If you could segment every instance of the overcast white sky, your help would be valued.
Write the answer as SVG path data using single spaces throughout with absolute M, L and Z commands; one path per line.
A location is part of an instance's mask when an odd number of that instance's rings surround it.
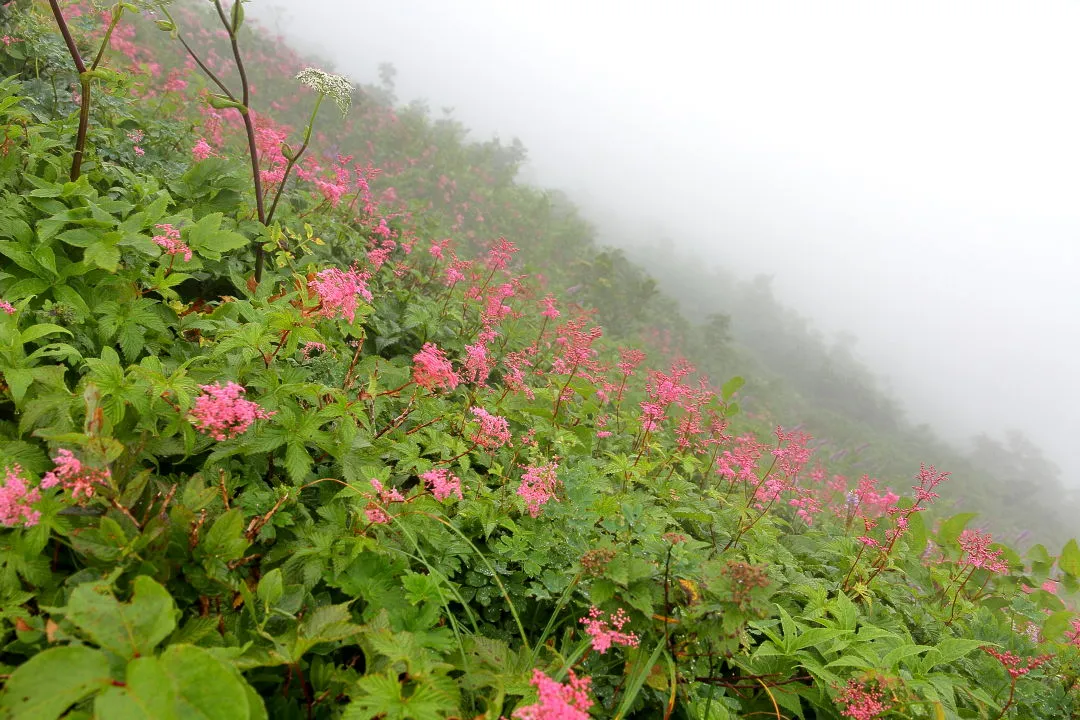
M 400 99 L 427 99 L 434 111 L 449 105 L 478 138 L 519 136 L 530 152 L 530 178 L 565 190 L 587 210 L 621 217 L 626 225 L 663 226 L 671 237 L 743 275 L 773 273 L 776 293 L 828 332 L 849 330 L 858 336 L 860 353 L 875 371 L 888 376 L 913 417 L 953 434 L 1022 428 L 1080 484 L 1080 378 L 1075 368 L 1080 330 L 1080 3 L 1055 1 L 860 0 L 651 2 L 584 0 L 399 0 L 378 3 L 349 0 L 256 0 L 248 10 L 273 28 L 276 5 L 285 35 L 328 58 L 357 81 L 371 82 L 383 61 L 396 65 Z

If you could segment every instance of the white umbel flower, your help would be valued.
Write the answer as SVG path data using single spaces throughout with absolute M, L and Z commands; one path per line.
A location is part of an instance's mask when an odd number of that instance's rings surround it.
M 328 73 L 318 68 L 310 67 L 302 70 L 294 77 L 299 81 L 319 93 L 327 96 L 334 100 L 343 116 L 347 115 L 351 106 L 352 96 L 352 86 L 349 80 L 345 76 Z

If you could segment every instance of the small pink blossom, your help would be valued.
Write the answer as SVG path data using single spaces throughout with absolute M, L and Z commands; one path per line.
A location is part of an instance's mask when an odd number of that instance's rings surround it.
M 989 533 L 983 533 L 977 530 L 964 530 L 958 538 L 958 542 L 963 550 L 963 555 L 961 559 L 961 563 L 988 570 L 989 572 L 1003 574 L 1008 572 L 1008 565 L 1002 558 L 1003 550 L 991 550 L 990 545 L 992 538 Z
M 508 422 L 505 418 L 491 414 L 482 407 L 472 407 L 470 411 L 479 424 L 479 427 L 471 439 L 480 446 L 490 450 L 496 449 L 509 443 L 511 438 Z
M 1 311 L 9 315 L 14 315 L 16 312 L 16 308 L 8 302 L 0 299 L 0 311 Z
M 548 677 L 538 669 L 534 669 L 530 684 L 538 690 L 538 699 L 537 703 L 517 708 L 512 714 L 512 718 L 519 720 L 589 720 L 588 710 L 592 707 L 593 703 L 588 693 L 592 678 L 586 677 L 578 678 L 573 670 L 569 670 L 569 681 L 564 685 Z
M 192 260 L 192 250 L 181 240 L 180 231 L 170 224 L 158 224 L 154 226 L 163 234 L 153 236 L 153 242 L 163 249 L 166 254 L 172 256 L 182 254 L 186 263 Z
M 538 517 L 543 506 L 549 501 L 555 499 L 555 492 L 559 484 L 557 473 L 557 464 L 553 462 L 543 465 L 526 467 L 517 494 L 522 498 L 531 517 Z
M 276 413 L 263 410 L 257 403 L 241 398 L 245 391 L 243 387 L 235 383 L 230 382 L 223 386 L 218 383 L 199 386 L 204 394 L 196 398 L 190 417 L 195 427 L 218 441 L 234 438 L 246 431 L 256 419 L 268 419 Z
M 403 502 L 405 498 L 401 494 L 396 488 L 387 488 L 376 478 L 371 478 L 370 482 L 376 494 L 375 496 L 367 495 L 371 500 L 365 509 L 365 514 L 369 522 L 373 524 L 388 524 L 391 518 L 384 508 L 392 502 Z
M 880 688 L 871 687 L 855 679 L 851 679 L 845 687 L 841 689 L 837 697 L 837 703 L 842 704 L 841 715 L 854 720 L 873 720 L 891 708 L 891 704 L 885 702 L 884 693 Z
M 314 341 L 310 341 L 305 343 L 301 351 L 302 356 L 306 359 L 309 359 L 313 353 L 317 352 L 321 354 L 327 352 L 327 346 L 323 343 Z
M 614 645 L 620 645 L 630 647 L 638 647 L 639 639 L 635 633 L 622 633 L 622 629 L 629 621 L 629 617 L 622 608 L 604 618 L 602 613 L 597 607 L 593 606 L 586 617 L 580 618 L 579 622 L 585 626 L 586 633 L 592 638 L 591 643 L 592 649 L 603 654 Z
M 201 161 L 207 159 L 215 154 L 212 148 L 206 140 L 200 137 L 199 139 L 192 148 L 191 152 L 194 160 L 197 161 Z
M 453 369 L 452 363 L 447 359 L 444 352 L 433 343 L 426 343 L 413 358 L 413 380 L 416 384 L 429 390 L 440 388 L 452 391 L 461 381 L 460 377 Z
M 544 307 L 543 311 L 541 312 L 541 316 L 550 319 L 555 319 L 560 317 L 560 313 L 555 306 L 555 299 L 553 296 L 549 295 L 542 299 Z
M 99 470 L 86 467 L 69 450 L 61 449 L 53 460 L 55 468 L 44 476 L 40 484 L 41 488 L 47 489 L 60 485 L 69 490 L 73 499 L 88 499 L 93 496 L 95 485 L 105 485 L 111 476 L 109 469 Z
M 32 527 L 39 522 L 41 513 L 32 506 L 40 499 L 40 493 L 38 489 L 31 487 L 29 481 L 22 477 L 22 468 L 17 464 L 7 469 L 3 485 L 0 488 L 0 525 L 7 527 L 14 527 L 20 525 L 24 527 Z
M 358 306 L 357 295 L 370 304 L 374 297 L 366 285 L 371 276 L 352 269 L 346 272 L 336 268 L 328 268 L 318 273 L 315 279 L 309 282 L 308 287 L 319 296 L 321 314 L 327 318 L 343 317 L 350 323 L 354 322 L 356 310 Z
M 451 495 L 456 495 L 459 499 L 463 499 L 461 488 L 461 482 L 459 478 L 451 474 L 449 470 L 443 469 L 435 469 L 420 475 L 421 479 L 428 485 L 432 493 L 437 500 L 443 501 Z

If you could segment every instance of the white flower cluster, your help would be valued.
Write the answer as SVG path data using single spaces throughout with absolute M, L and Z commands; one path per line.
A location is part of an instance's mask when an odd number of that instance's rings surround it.
M 343 116 L 347 115 L 351 106 L 352 96 L 352 85 L 346 77 L 329 73 L 317 68 L 309 67 L 301 71 L 295 76 L 297 80 L 319 93 L 327 96 L 334 100 Z

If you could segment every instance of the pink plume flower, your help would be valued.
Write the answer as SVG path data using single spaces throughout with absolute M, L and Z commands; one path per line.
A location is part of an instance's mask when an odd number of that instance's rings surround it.
M 451 495 L 456 495 L 459 499 L 463 499 L 461 488 L 461 482 L 459 478 L 451 474 L 449 470 L 443 469 L 435 469 L 420 475 L 421 479 L 428 485 L 432 493 L 437 500 L 443 501 Z
M 544 505 L 549 501 L 555 499 L 555 492 L 559 484 L 557 473 L 558 465 L 553 462 L 544 465 L 532 466 L 527 466 L 523 475 L 517 494 L 522 498 L 531 517 L 538 517 Z
M 573 670 L 569 670 L 569 681 L 564 685 L 548 677 L 538 669 L 534 669 L 530 684 L 538 690 L 538 703 L 517 708 L 512 714 L 512 718 L 519 720 L 589 720 L 588 710 L 594 704 L 588 694 L 592 678 L 586 677 L 578 678 Z
M 195 161 L 201 161 L 215 155 L 214 151 L 207 141 L 203 138 L 200 138 L 191 149 L 192 156 Z
M 356 309 L 358 305 L 357 295 L 370 304 L 374 297 L 366 285 L 371 276 L 352 269 L 346 272 L 336 268 L 328 268 L 318 273 L 315 279 L 309 282 L 309 288 L 319 297 L 321 314 L 327 318 L 343 317 L 350 323 L 354 322 Z
M 879 688 L 869 686 L 855 679 L 851 679 L 846 686 L 841 689 L 837 697 L 837 703 L 842 704 L 841 715 L 854 720 L 873 720 L 891 708 L 891 704 L 886 703 L 883 691 Z
M 452 391 L 461 381 L 460 377 L 453 369 L 452 363 L 447 359 L 444 352 L 433 343 L 426 343 L 413 358 L 413 380 L 416 384 L 429 390 L 440 388 Z
M 371 500 L 365 509 L 365 514 L 369 522 L 373 524 L 388 524 L 392 519 L 384 508 L 393 502 L 402 502 L 406 500 L 396 488 L 387 488 L 376 478 L 371 478 L 370 482 L 375 492 L 375 496 L 367 495 Z
M 639 639 L 635 633 L 623 633 L 622 629 L 629 621 L 629 617 L 622 608 L 605 618 L 599 608 L 592 606 L 587 616 L 580 618 L 579 622 L 585 626 L 586 633 L 592 638 L 591 643 L 592 649 L 603 654 L 614 645 L 620 645 L 630 647 L 638 647 Z
M 44 476 L 40 484 L 41 488 L 47 489 L 60 485 L 71 491 L 72 498 L 76 500 L 92 498 L 94 491 L 94 486 L 98 484 L 106 484 L 111 476 L 109 469 L 99 470 L 86 467 L 69 450 L 61 449 L 53 460 L 55 468 Z
M 14 315 L 16 312 L 16 308 L 8 302 L 0 299 L 0 311 L 1 311 L 9 315 Z
M 172 256 L 183 254 L 185 263 L 191 261 L 192 257 L 192 250 L 181 239 L 180 231 L 170 224 L 158 224 L 154 227 L 162 233 L 153 237 L 153 242 L 163 249 L 166 254 Z
M 38 489 L 31 487 L 29 481 L 22 476 L 22 468 L 17 464 L 7 470 L 3 484 L 0 488 L 0 525 L 11 528 L 20 525 L 24 527 L 32 527 L 39 522 L 41 514 L 32 505 L 40 499 L 40 493 Z
M 257 403 L 241 398 L 245 391 L 243 387 L 235 383 L 230 382 L 223 386 L 218 383 L 199 386 L 204 394 L 196 398 L 190 417 L 195 427 L 218 441 L 234 438 L 246 431 L 256 419 L 268 419 L 276 413 L 263 410 Z
M 472 437 L 473 441 L 486 449 L 493 450 L 508 444 L 511 438 L 508 422 L 505 418 L 491 414 L 483 408 L 473 407 L 470 411 L 479 424 L 479 427 Z

